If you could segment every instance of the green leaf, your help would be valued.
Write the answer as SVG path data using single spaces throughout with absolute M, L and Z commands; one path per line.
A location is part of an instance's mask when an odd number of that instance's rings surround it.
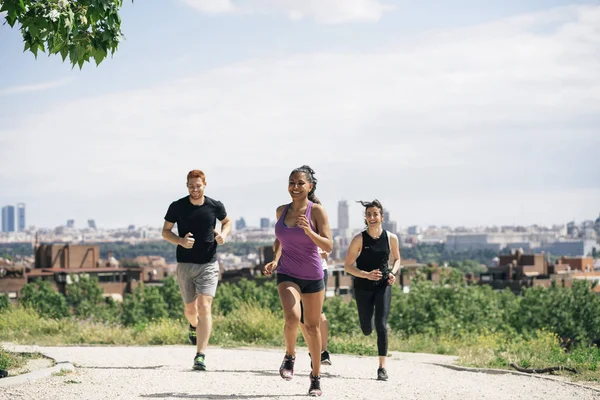
M 69 53 L 68 49 L 66 45 L 63 45 L 62 49 L 61 47 L 60 50 L 60 54 L 62 58 L 63 63 L 64 62 L 69 54 Z

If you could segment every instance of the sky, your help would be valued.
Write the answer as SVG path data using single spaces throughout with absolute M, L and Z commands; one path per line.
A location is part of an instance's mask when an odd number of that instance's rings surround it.
M 399 226 L 547 225 L 597 218 L 600 207 L 600 1 L 534 0 L 451 0 L 441 1 L 327 0 L 125 0 L 122 12 L 124 39 L 113 58 L 75 70 L 58 56 L 24 54 L 20 32 L 0 23 L 0 205 L 27 203 L 27 225 L 54 227 L 74 218 L 79 228 L 92 217 L 100 228 L 124 227 L 130 224 L 160 226 L 170 202 L 186 195 L 185 176 L 190 169 L 202 169 L 207 175 L 206 195 L 222 201 L 232 219 L 243 217 L 249 225 L 257 226 L 261 217 L 274 218 L 276 206 L 290 201 L 286 184 L 291 170 L 306 163 L 316 171 L 318 195 L 326 207 L 332 227 L 337 227 L 337 201 L 350 201 L 350 226 L 362 226 L 362 209 L 354 201 L 378 198 Z

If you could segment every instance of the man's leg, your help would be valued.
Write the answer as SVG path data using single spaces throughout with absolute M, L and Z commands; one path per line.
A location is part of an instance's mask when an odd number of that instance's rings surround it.
M 176 274 L 178 284 L 184 304 L 184 314 L 190 325 L 188 336 L 191 343 L 192 344 L 196 345 L 196 329 L 198 322 L 198 315 L 196 297 L 196 286 L 192 277 L 195 274 L 193 264 L 185 263 L 178 263 Z
M 321 350 L 323 351 L 327 351 L 328 341 L 328 322 L 326 317 L 324 313 L 321 313 L 321 317 L 320 328 L 321 333 L 322 345 Z
M 197 299 L 193 301 L 194 302 L 184 304 L 184 313 L 186 318 L 191 326 L 196 327 L 197 327 L 198 321 L 198 316 Z
M 197 337 L 197 353 L 204 353 L 208 345 L 209 340 L 212 328 L 212 315 L 211 310 L 212 306 L 213 296 L 199 294 L 197 298 L 197 315 L 198 321 L 196 329 Z
M 205 356 L 204 352 L 206 351 L 212 329 L 212 302 L 215 295 L 218 284 L 219 268 L 217 262 L 203 264 L 194 264 L 196 273 L 193 279 L 197 295 L 196 302 L 198 317 L 198 322 L 196 328 L 197 344 L 197 353 L 194 362 L 194 369 L 199 370 L 206 370 Z
M 322 341 L 322 345 L 321 349 L 322 353 L 321 361 L 327 365 L 332 364 L 327 350 L 328 342 L 328 321 L 323 311 L 321 314 L 320 328 Z M 323 279 L 325 288 L 324 295 L 324 301 L 326 298 L 328 279 L 328 270 L 324 268 L 324 277 Z

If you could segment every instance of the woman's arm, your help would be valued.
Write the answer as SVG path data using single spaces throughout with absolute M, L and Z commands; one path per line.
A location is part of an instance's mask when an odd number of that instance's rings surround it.
M 324 208 L 318 204 L 314 204 L 312 208 L 312 219 L 317 231 L 314 231 L 305 215 L 298 216 L 297 226 L 303 229 L 309 238 L 320 248 L 326 252 L 331 252 L 333 247 L 333 242 L 327 214 Z
M 401 267 L 401 260 L 399 246 L 399 240 L 397 235 L 387 232 L 390 236 L 390 255 L 393 261 L 393 265 L 392 270 L 388 272 L 388 277 L 387 281 L 389 285 L 393 285 L 396 281 L 396 275 Z
M 269 277 L 278 266 L 278 263 L 281 256 L 282 247 L 278 239 L 276 239 L 273 245 L 274 254 L 274 258 L 272 262 L 267 263 L 263 269 L 263 274 Z M 284 205 L 277 207 L 276 214 L 276 221 L 278 221 L 282 214 L 285 207 Z
M 393 261 L 393 265 L 391 273 L 395 276 L 401 268 L 401 258 L 399 244 L 399 240 L 396 234 L 391 234 L 390 240 L 391 248 L 391 254 Z
M 362 246 L 362 234 L 357 234 L 352 240 L 346 254 L 346 257 L 344 266 L 344 270 L 348 273 L 356 277 L 372 280 L 376 281 L 381 279 L 382 275 L 381 271 L 377 268 L 369 272 L 358 269 L 356 265 L 356 261 L 360 253 Z

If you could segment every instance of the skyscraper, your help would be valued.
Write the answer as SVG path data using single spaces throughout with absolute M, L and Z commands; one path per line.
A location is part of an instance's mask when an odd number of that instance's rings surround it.
M 96 223 L 94 219 L 88 219 L 88 228 L 93 229 L 95 230 L 96 228 Z
M 239 218 L 241 219 L 236 220 L 235 224 L 236 230 L 242 230 L 246 228 L 246 223 L 244 218 L 242 217 Z
M 348 204 L 346 200 L 341 200 L 338 204 L 338 230 L 347 230 L 349 227 L 349 211 Z
M 15 207 L 10 205 L 2 208 L 2 232 L 15 232 Z
M 268 229 L 270 226 L 270 222 L 269 218 L 264 217 L 260 219 L 260 225 L 261 229 Z
M 26 224 L 25 211 L 25 204 L 23 203 L 18 203 L 17 206 L 18 229 L 18 231 L 24 231 L 25 229 Z

